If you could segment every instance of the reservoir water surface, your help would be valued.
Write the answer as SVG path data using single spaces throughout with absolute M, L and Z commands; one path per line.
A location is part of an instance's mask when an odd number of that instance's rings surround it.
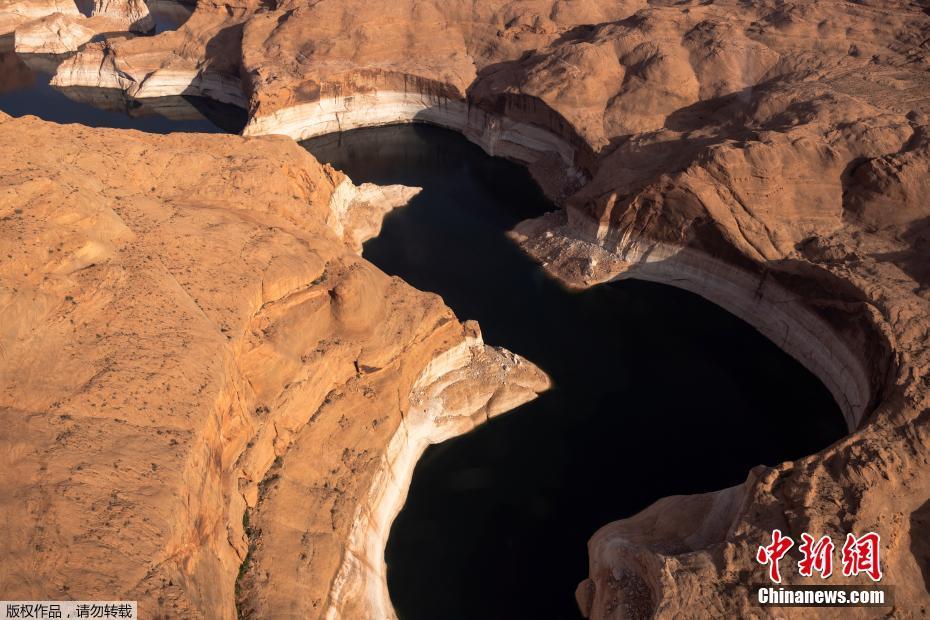
M 756 464 L 773 465 L 818 451 L 846 433 L 838 406 L 817 378 L 746 323 L 700 297 L 669 286 L 636 281 L 610 283 L 582 292 L 569 292 L 547 277 L 504 234 L 521 220 L 553 209 L 522 166 L 489 156 L 457 134 L 432 127 L 410 125 L 358 130 L 303 143 L 315 156 L 348 173 L 355 182 L 398 183 L 425 188 L 409 205 L 387 215 L 381 235 L 365 244 L 363 255 L 389 274 L 398 275 L 417 288 L 439 293 L 460 319 L 478 319 L 486 341 L 525 356 L 551 375 L 555 387 L 539 398 L 460 437 L 429 448 L 417 466 L 405 506 L 392 527 L 386 553 L 390 596 L 402 620 L 465 618 L 579 618 L 573 590 L 587 575 L 586 542 L 601 525 L 633 515 L 664 495 L 710 492 L 743 482 Z
M 194 96 L 177 96 L 135 100 L 128 99 L 121 91 L 113 89 L 74 87 L 57 88 L 49 84 L 57 67 L 68 55 L 49 55 L 17 54 L 12 50 L 13 40 L 11 36 L 0 37 L 0 111 L 15 117 L 31 115 L 56 123 L 76 123 L 92 127 L 131 129 L 154 133 L 189 132 L 211 133 L 240 132 L 246 123 L 246 112 L 237 107 Z M 169 2 L 152 3 L 152 12 L 156 19 L 156 32 L 162 32 L 177 26 L 184 18 L 185 5 Z

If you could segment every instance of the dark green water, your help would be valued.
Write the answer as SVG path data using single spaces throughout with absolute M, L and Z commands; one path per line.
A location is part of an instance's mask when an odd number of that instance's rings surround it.
M 466 618 L 578 618 L 573 589 L 587 574 L 586 541 L 601 525 L 637 513 L 662 496 L 713 491 L 742 482 L 753 465 L 777 463 L 815 452 L 846 433 L 841 413 L 822 383 L 747 324 L 698 296 L 667 286 L 635 281 L 611 283 L 578 294 L 561 289 L 503 235 L 520 220 L 553 209 L 520 166 L 490 157 L 455 133 L 422 126 L 399 126 L 355 131 L 303 143 L 317 157 L 347 172 L 356 182 L 401 183 L 425 188 L 407 207 L 389 214 L 379 237 L 365 244 L 364 257 L 419 288 L 439 293 L 461 319 L 478 319 L 487 343 L 503 346 L 532 360 L 550 374 L 556 387 L 535 401 L 494 420 L 471 433 L 428 449 L 416 469 L 406 504 L 392 528 L 386 554 L 390 597 L 403 620 Z

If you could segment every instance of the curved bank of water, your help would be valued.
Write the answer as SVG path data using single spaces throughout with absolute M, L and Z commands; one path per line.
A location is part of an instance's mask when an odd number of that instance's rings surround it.
M 586 541 L 601 525 L 634 514 L 663 496 L 716 490 L 742 482 L 752 467 L 797 458 L 823 448 L 847 432 L 840 410 L 820 381 L 749 325 L 698 296 L 667 286 L 635 281 L 618 282 L 572 293 L 552 281 L 504 235 L 519 221 L 553 209 L 521 166 L 491 157 L 455 133 L 431 127 L 408 125 L 354 131 L 304 142 L 311 153 L 349 174 L 355 182 L 400 183 L 425 188 L 408 206 L 387 215 L 381 235 L 365 244 L 364 256 L 385 271 L 401 277 L 418 289 L 438 292 L 461 319 L 478 319 L 486 341 L 523 355 L 551 374 L 555 387 L 535 401 L 495 419 L 471 433 L 430 448 L 417 465 L 405 507 L 393 525 L 386 553 L 390 596 L 401 619 L 526 617 L 576 618 L 574 586 L 587 576 Z
M 4 52 L 0 45 L 0 111 L 15 117 L 33 115 L 47 121 L 59 123 L 76 123 L 88 126 L 138 130 L 153 133 L 189 132 L 210 133 L 238 133 L 244 127 L 247 115 L 244 110 L 203 97 L 179 96 L 134 100 L 128 99 L 121 90 L 79 87 L 56 88 L 49 83 L 58 63 L 65 56 L 20 55 L 9 49 Z

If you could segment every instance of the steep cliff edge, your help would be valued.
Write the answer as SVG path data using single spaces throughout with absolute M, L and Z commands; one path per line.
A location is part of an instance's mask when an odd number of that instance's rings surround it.
M 227 618 L 263 604 L 265 591 L 255 587 L 254 567 L 261 567 L 263 581 L 284 572 L 298 592 L 277 589 L 276 603 L 322 617 L 342 600 L 329 598 L 333 583 L 381 594 L 379 576 L 353 573 L 353 560 L 378 553 L 367 522 L 382 528 L 405 491 L 412 462 L 425 445 L 530 399 L 548 386 L 546 377 L 526 361 L 484 345 L 475 324 L 461 325 L 436 295 L 419 292 L 374 268 L 355 253 L 356 237 L 327 225 L 354 211 L 371 212 L 372 191 L 336 190 L 348 180 L 320 164 L 289 139 L 180 135 L 157 137 L 130 131 L 98 130 L 0 116 L 0 253 L 0 406 L 3 471 L 0 499 L 5 522 L 0 579 L 6 599 L 136 599 L 149 616 Z M 310 568 L 315 579 L 295 584 L 289 571 L 293 561 Z M 285 510 L 265 510 L 286 496 Z M 410 193 L 388 187 L 387 197 Z M 265 549 L 289 549 L 269 558 Z
M 521 87 L 575 116 L 591 144 L 606 143 L 591 182 L 565 202 L 565 211 L 520 225 L 512 236 L 569 286 L 588 286 L 618 277 L 651 279 L 693 290 L 744 318 L 820 376 L 844 410 L 852 435 L 809 459 L 754 471 L 743 486 L 702 497 L 669 497 L 635 517 L 603 527 L 590 541 L 591 575 L 576 592 L 582 610 L 591 618 L 639 616 L 695 617 L 694 600 L 723 617 L 765 613 L 751 604 L 750 587 L 766 581 L 752 554 L 775 527 L 797 539 L 805 531 L 826 533 L 841 541 L 846 532 L 878 531 L 882 534 L 886 583 L 896 585 L 895 614 L 919 618 L 930 602 L 924 513 L 930 497 L 930 427 L 928 323 L 927 206 L 924 196 L 927 159 L 927 59 L 921 43 L 929 27 L 926 15 L 912 4 L 762 3 L 733 10 L 726 20 L 716 6 L 650 9 L 622 22 L 589 29 L 574 46 L 542 52 L 523 61 Z M 580 84 L 601 75 L 572 60 L 587 57 L 606 44 L 618 52 L 622 86 L 603 103 L 601 123 L 586 121 L 567 99 L 572 91 L 558 86 L 549 68 L 559 59 L 581 69 Z M 817 611 L 824 616 L 872 615 L 872 610 Z M 787 583 L 806 583 L 795 568 L 788 570 Z M 834 583 L 854 582 L 834 573 Z

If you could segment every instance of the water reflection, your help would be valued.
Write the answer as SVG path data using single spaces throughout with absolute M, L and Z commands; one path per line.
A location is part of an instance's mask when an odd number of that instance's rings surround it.
M 93 127 L 129 128 L 155 133 L 186 132 L 220 133 L 239 133 L 247 120 L 246 112 L 238 107 L 213 101 L 202 97 L 180 96 L 138 99 L 129 99 L 121 90 L 83 87 L 56 88 L 50 85 L 51 77 L 65 56 L 23 54 L 7 51 L 0 54 L 0 110 L 12 116 L 34 115 L 45 120 L 60 123 L 77 123 Z

